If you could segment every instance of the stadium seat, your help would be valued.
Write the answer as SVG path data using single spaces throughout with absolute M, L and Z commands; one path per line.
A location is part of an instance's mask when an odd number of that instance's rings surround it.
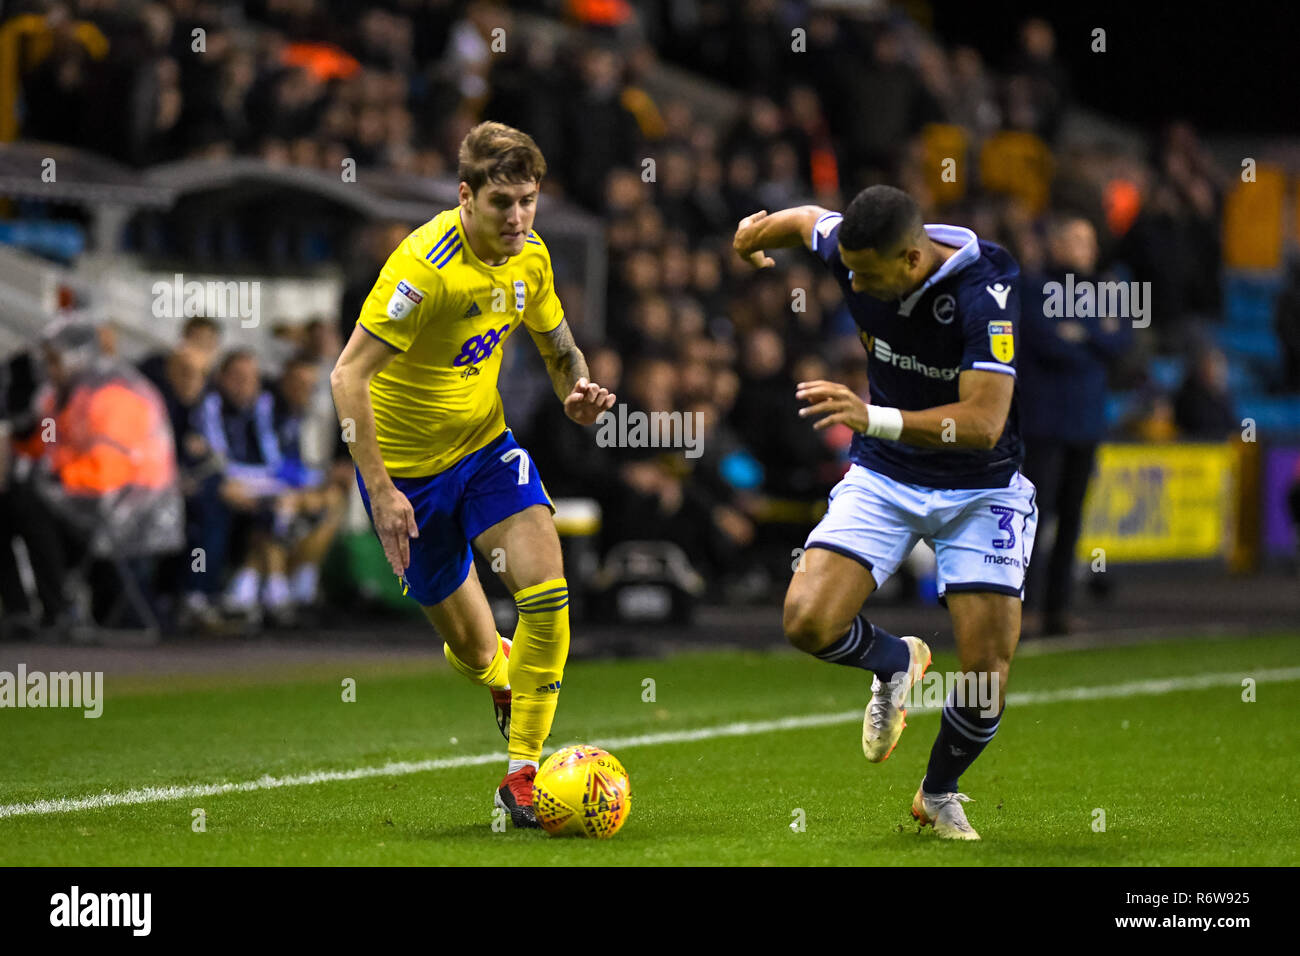
M 24 248 L 33 253 L 66 262 L 72 262 L 86 250 L 87 242 L 86 230 L 77 224 L 34 219 L 0 222 L 0 244 Z
M 969 160 L 969 137 L 964 128 L 951 124 L 930 123 L 923 128 L 922 137 L 926 157 L 927 185 L 937 205 L 943 206 L 965 199 Z M 955 174 L 950 181 L 945 181 L 942 174 L 947 159 L 955 160 Z
M 1107 395 L 1105 412 L 1107 430 L 1113 430 L 1118 426 L 1132 407 L 1136 397 L 1135 393 L 1131 391 L 1124 392 L 1112 392 Z
M 1223 263 L 1228 268 L 1272 270 L 1281 267 L 1283 244 L 1283 209 L 1286 187 L 1286 174 L 1280 167 L 1259 165 L 1254 183 L 1238 182 L 1225 199 L 1223 215 Z
M 980 155 L 980 175 L 982 184 L 985 189 L 1017 196 L 1034 216 L 1042 213 L 1047 206 L 1054 169 L 1051 153 L 1046 144 L 1034 134 L 1022 131 L 1004 130 L 993 135 L 985 142 Z
M 1218 330 L 1219 344 L 1230 354 L 1236 354 L 1250 357 L 1266 365 L 1277 365 L 1280 361 L 1280 343 L 1271 329 L 1261 329 L 1234 327 L 1229 326 Z
M 1228 387 L 1231 394 L 1238 396 L 1246 396 L 1260 393 L 1267 383 L 1256 363 L 1251 358 L 1235 355 L 1228 355 Z
M 1276 299 L 1282 287 L 1281 280 L 1270 274 L 1230 273 L 1225 276 L 1223 286 L 1225 317 L 1228 325 L 1245 328 L 1267 329 L 1272 327 Z
M 1273 435 L 1300 436 L 1300 397 L 1292 396 L 1281 397 L 1260 395 L 1243 397 L 1237 401 L 1237 412 L 1241 418 L 1250 418 L 1255 421 L 1258 432 Z
M 1180 357 L 1164 357 L 1158 356 L 1152 358 L 1149 365 L 1149 372 L 1152 382 L 1162 389 L 1169 391 L 1174 391 L 1181 385 L 1186 373 L 1186 361 Z
M 126 610 L 134 611 L 134 621 L 153 642 L 161 639 L 161 624 L 145 591 L 152 561 L 162 554 L 180 550 L 183 545 L 184 514 L 182 501 L 178 495 L 158 495 L 146 489 L 107 496 L 99 502 L 98 523 L 91 533 L 86 547 L 73 575 L 87 582 L 94 561 L 105 562 L 112 568 L 120 588 L 114 603 L 98 624 L 77 635 L 77 640 L 102 641 L 111 638 L 126 619 Z

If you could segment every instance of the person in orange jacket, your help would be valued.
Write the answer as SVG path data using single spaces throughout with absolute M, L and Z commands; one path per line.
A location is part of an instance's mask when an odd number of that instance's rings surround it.
M 181 548 L 182 511 L 173 440 L 164 402 L 154 386 L 127 364 L 100 353 L 98 330 L 86 321 L 63 321 L 52 326 L 42 342 L 48 380 L 36 393 L 28 433 L 16 435 L 13 445 L 18 455 L 0 519 L 0 538 L 23 537 L 32 564 L 46 626 L 62 627 L 75 615 L 64 590 L 69 559 L 91 547 L 103 556 L 106 547 L 128 556 L 148 555 Z
M 37 396 L 43 424 L 19 447 L 26 455 L 48 463 L 48 469 L 67 496 L 97 498 L 135 486 L 159 490 L 175 482 L 176 475 L 175 455 L 164 405 L 155 388 L 126 365 L 116 362 L 83 361 L 75 350 L 53 341 L 47 345 L 46 358 L 51 385 Z M 85 348 L 95 349 L 94 339 Z

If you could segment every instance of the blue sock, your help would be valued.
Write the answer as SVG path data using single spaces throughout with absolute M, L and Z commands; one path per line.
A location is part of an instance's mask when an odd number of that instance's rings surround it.
M 910 662 L 910 652 L 907 644 L 897 637 L 875 626 L 860 615 L 855 618 L 846 635 L 814 655 L 818 658 L 828 662 L 861 668 L 874 672 L 882 681 L 888 681 L 897 673 L 908 670 Z
M 958 788 L 958 779 L 980 754 L 996 733 L 1001 720 L 1001 711 L 994 717 L 981 716 L 981 707 L 954 707 L 954 694 L 950 694 L 941 711 L 941 726 L 932 749 L 922 788 L 926 793 L 937 794 L 956 792 Z

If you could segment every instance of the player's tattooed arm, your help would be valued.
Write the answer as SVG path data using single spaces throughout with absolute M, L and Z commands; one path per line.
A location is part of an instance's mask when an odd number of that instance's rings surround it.
M 589 373 L 585 358 L 575 342 L 567 321 L 562 319 L 557 327 L 546 333 L 530 332 L 545 362 L 556 395 L 562 400 L 571 392 L 578 379 L 588 377 Z
M 562 319 L 555 329 L 544 333 L 530 332 L 544 360 L 556 395 L 564 403 L 566 414 L 575 421 L 584 425 L 592 424 L 601 413 L 614 405 L 616 395 L 589 380 L 589 372 L 585 358 L 575 343 L 567 321 Z

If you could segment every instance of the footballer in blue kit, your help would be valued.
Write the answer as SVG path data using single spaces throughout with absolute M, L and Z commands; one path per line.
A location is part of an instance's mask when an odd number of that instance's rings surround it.
M 1037 523 L 1034 486 L 1019 471 L 1023 453 L 1018 428 L 1015 355 L 1020 306 L 1018 265 L 1005 250 L 962 227 L 924 223 L 919 205 L 907 192 L 875 185 L 859 193 L 842 214 L 810 205 L 742 219 L 733 240 L 736 252 L 758 269 L 775 264 L 762 250 L 803 245 L 823 262 L 840 284 L 868 356 L 870 404 L 843 385 L 824 381 L 798 383 L 796 396 L 809 404 L 799 411 L 820 429 L 839 422 L 854 428 L 849 471 L 831 492 L 828 512 L 810 535 L 784 601 L 784 631 L 794 646 L 829 662 L 862 668 L 875 674 L 863 726 L 863 751 L 871 763 L 886 760 L 901 736 L 908 697 L 930 663 L 930 649 L 916 636 L 895 637 L 860 614 L 870 595 L 892 575 L 920 539 L 936 551 L 939 594 L 950 613 L 962 671 L 975 677 L 948 693 L 924 778 L 912 802 L 912 815 L 946 839 L 979 840 L 962 807 L 970 798 L 958 791 L 958 779 L 992 739 L 1000 724 L 1010 663 L 1020 634 L 1021 601 Z

